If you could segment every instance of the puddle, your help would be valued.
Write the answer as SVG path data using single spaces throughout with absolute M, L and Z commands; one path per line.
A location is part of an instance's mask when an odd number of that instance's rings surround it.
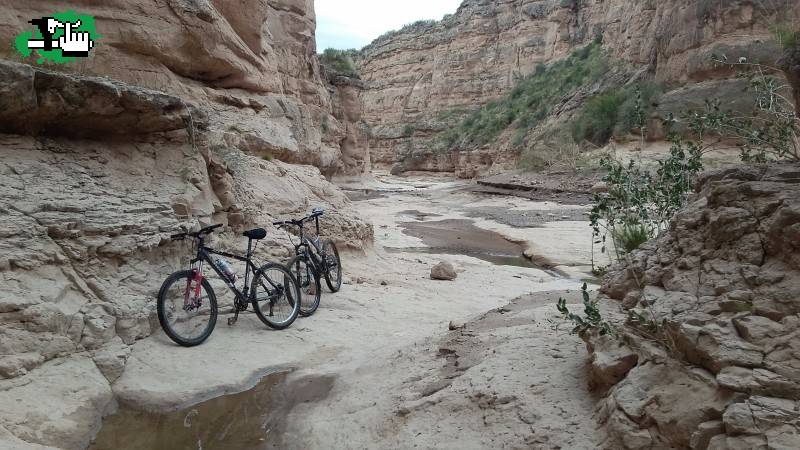
M 499 233 L 476 227 L 472 221 L 463 219 L 448 219 L 448 220 L 424 222 L 406 222 L 400 224 L 405 234 L 419 238 L 425 243 L 427 247 L 398 248 L 386 248 L 390 252 L 403 252 L 432 254 L 465 255 L 477 258 L 498 265 L 532 268 L 543 270 L 554 276 L 564 276 L 544 259 L 532 261 L 524 256 L 522 245 L 509 241 Z
M 363 189 L 353 190 L 343 189 L 346 196 L 352 201 L 363 201 L 375 199 L 382 198 L 386 197 L 386 193 L 381 191 L 370 189 Z
M 400 215 L 409 216 L 413 217 L 418 220 L 423 221 L 430 217 L 441 217 L 441 214 L 434 213 L 422 212 L 418 210 L 405 210 L 398 213 Z
M 538 266 L 522 255 L 517 256 L 495 255 L 485 253 L 456 251 L 447 248 L 425 247 L 397 248 L 388 247 L 384 249 L 390 253 L 410 253 L 429 254 L 452 255 L 465 255 L 473 257 L 498 265 L 542 269 L 542 267 Z
M 121 406 L 117 413 L 106 418 L 101 429 L 89 450 L 154 450 L 159 449 L 182 450 L 207 450 L 220 449 L 264 450 L 283 448 L 282 435 L 289 412 L 298 404 L 318 401 L 325 398 L 333 387 L 335 376 L 309 376 L 287 381 L 288 371 L 267 376 L 252 389 L 241 393 L 219 397 L 183 410 L 162 414 L 144 412 Z
M 572 221 L 587 222 L 587 228 L 589 218 L 587 209 L 566 208 L 541 210 L 517 211 L 511 211 L 506 207 L 478 207 L 476 208 L 470 208 L 467 212 L 468 217 L 478 217 L 504 224 L 517 228 L 526 228 L 541 227 L 548 223 L 564 221 Z

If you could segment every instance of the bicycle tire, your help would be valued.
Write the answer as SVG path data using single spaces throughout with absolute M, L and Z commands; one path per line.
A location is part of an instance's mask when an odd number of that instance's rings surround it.
M 319 306 L 321 298 L 321 284 L 319 274 L 309 263 L 306 257 L 298 255 L 292 258 L 287 265 L 290 271 L 295 277 L 299 285 L 301 298 L 299 314 L 304 317 L 308 317 L 314 314 Z
M 158 295 L 157 306 L 157 310 L 159 321 L 163 330 L 171 340 L 180 345 L 186 347 L 193 347 L 201 344 L 210 336 L 214 329 L 216 324 L 218 313 L 217 303 L 215 294 L 209 282 L 204 277 L 201 283 L 201 287 L 206 292 L 208 299 L 208 322 L 205 327 L 198 336 L 184 336 L 175 330 L 171 322 L 171 316 L 175 315 L 176 311 L 174 303 L 175 298 L 167 295 L 175 283 L 181 280 L 185 280 L 190 281 L 194 276 L 194 271 L 188 270 L 173 273 L 164 281 Z M 179 291 L 186 289 L 183 283 L 178 284 Z M 169 307 L 166 302 L 173 300 L 173 304 Z M 177 300 L 184 302 L 182 298 L 178 297 Z
M 262 322 L 271 328 L 279 330 L 285 329 L 292 325 L 299 314 L 301 298 L 300 288 L 297 281 L 290 271 L 282 265 L 275 263 L 268 263 L 258 269 L 251 285 L 251 302 L 256 314 Z M 282 320 L 274 320 L 276 305 L 287 314 Z M 278 272 L 284 279 L 277 279 L 276 275 L 271 276 L 267 275 L 268 272 Z M 262 304 L 269 303 L 270 307 L 266 314 L 262 309 Z M 284 302 L 291 308 L 287 313 Z
M 341 289 L 342 281 L 342 277 L 341 262 L 337 247 L 333 241 L 328 239 L 324 241 L 322 248 L 322 257 L 325 258 L 325 272 L 324 274 L 326 282 L 331 292 L 337 292 Z M 331 263 L 335 263 L 336 271 L 334 276 L 331 272 Z M 328 250 L 331 250 L 330 255 Z

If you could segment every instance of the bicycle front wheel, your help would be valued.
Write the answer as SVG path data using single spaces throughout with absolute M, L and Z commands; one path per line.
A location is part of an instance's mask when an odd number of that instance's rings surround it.
M 273 329 L 286 329 L 292 324 L 299 314 L 301 302 L 301 293 L 297 281 L 290 271 L 280 264 L 270 263 L 263 266 L 257 271 L 251 286 L 252 304 L 256 313 L 260 320 Z
M 181 346 L 188 347 L 196 346 L 204 342 L 211 334 L 215 326 L 218 312 L 215 294 L 209 283 L 204 277 L 198 288 L 195 279 L 194 271 L 187 270 L 174 273 L 165 280 L 158 294 L 157 307 L 159 321 L 163 329 L 169 338 Z
M 326 282 L 331 292 L 337 292 L 340 290 L 342 282 L 342 277 L 341 262 L 337 248 L 333 241 L 327 239 L 322 246 L 322 256 L 325 260 L 325 276 Z
M 321 285 L 319 275 L 304 256 L 295 256 L 288 264 L 287 266 L 298 282 L 301 293 L 300 309 L 299 314 L 304 317 L 308 317 L 314 314 L 320 304 L 321 294 Z

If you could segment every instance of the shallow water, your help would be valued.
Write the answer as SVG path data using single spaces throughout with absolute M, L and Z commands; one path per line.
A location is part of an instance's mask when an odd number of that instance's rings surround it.
M 385 249 L 390 252 L 398 252 L 471 256 L 497 265 L 532 268 L 543 270 L 554 276 L 564 276 L 557 271 L 545 260 L 533 261 L 524 255 L 522 245 L 508 240 L 503 236 L 496 232 L 477 227 L 471 220 L 459 219 L 419 222 L 406 222 L 400 224 L 404 233 L 421 239 L 428 247 L 390 248 Z
M 287 416 L 293 407 L 300 403 L 317 401 L 327 396 L 335 380 L 333 376 L 304 377 L 287 382 L 288 371 L 269 375 L 253 388 L 244 392 L 219 397 L 182 410 L 161 414 L 145 412 L 123 406 L 117 413 L 106 418 L 90 450 L 203 450 L 222 449 L 262 450 L 282 448 L 281 437 Z

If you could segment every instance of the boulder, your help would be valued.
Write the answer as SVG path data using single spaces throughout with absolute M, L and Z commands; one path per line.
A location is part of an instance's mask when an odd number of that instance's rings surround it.
M 454 267 L 450 262 L 442 261 L 432 267 L 430 275 L 431 279 L 436 280 L 440 280 L 451 281 L 457 279 L 457 273 Z

